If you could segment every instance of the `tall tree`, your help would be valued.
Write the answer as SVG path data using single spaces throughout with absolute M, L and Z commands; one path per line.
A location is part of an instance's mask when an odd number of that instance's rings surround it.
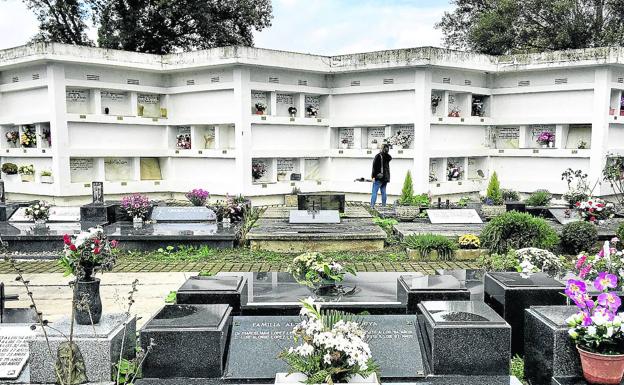
M 33 37 L 33 41 L 45 41 L 81 45 L 93 45 L 92 41 L 88 38 L 86 32 L 88 28 L 86 22 L 89 18 L 90 14 L 90 8 L 83 1 L 77 0 L 24 0 L 24 2 L 35 14 L 39 22 L 39 33 Z
M 253 30 L 260 30 L 271 25 L 272 9 L 271 0 L 239 0 L 235 1 L 219 0 L 99 0 L 95 5 L 98 24 L 98 42 L 101 47 L 160 54 L 184 50 L 203 49 L 231 45 L 253 46 Z
M 458 49 L 467 49 L 490 54 L 498 54 L 596 47 L 624 44 L 624 0 L 451 0 L 455 7 L 453 11 L 445 13 L 441 20 L 436 26 L 443 31 L 445 47 Z

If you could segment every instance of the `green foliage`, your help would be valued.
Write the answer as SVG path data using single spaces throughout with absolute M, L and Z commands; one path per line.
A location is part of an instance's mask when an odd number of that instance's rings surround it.
M 536 190 L 527 198 L 525 202 L 527 206 L 548 206 L 552 199 L 552 194 L 546 190 Z
M 407 236 L 403 239 L 403 243 L 407 247 L 418 251 L 422 257 L 427 258 L 432 251 L 436 251 L 441 260 L 448 261 L 453 259 L 454 251 L 458 249 L 458 245 L 456 241 L 450 239 L 444 236 L 436 234 L 417 234 Z
M 414 194 L 413 186 L 413 182 L 411 174 L 411 171 L 408 170 L 406 175 L 404 181 L 400 197 L 399 198 L 399 204 L 404 205 L 411 205 Z
M 214 273 L 209 271 L 200 271 L 198 274 L 198 276 L 203 277 L 207 277 L 214 276 Z
M 486 194 L 486 199 L 493 205 L 499 205 L 503 204 L 503 196 L 500 187 L 500 183 L 498 179 L 497 173 L 494 171 L 491 176 L 487 189 Z
M 373 219 L 373 223 L 374 223 L 381 227 L 387 234 L 391 235 L 393 232 L 393 226 L 399 223 L 398 222 L 397 220 L 393 218 L 388 218 L 374 217 Z
M 243 210 L 242 222 L 239 228 L 238 235 L 240 245 L 247 245 L 247 236 L 249 232 L 256 226 L 257 221 L 265 210 L 264 208 L 249 207 L 251 208 Z
M 87 23 L 92 15 L 90 11 L 92 3 L 96 3 L 99 0 L 62 0 L 51 1 L 43 0 L 24 0 L 24 2 L 35 15 L 39 23 L 39 30 L 38 34 L 34 36 L 33 41 L 54 42 L 78 45 L 83 45 L 92 46 L 93 44 L 87 35 Z
M 177 291 L 170 291 L 166 297 L 165 298 L 165 303 L 169 304 L 173 304 L 177 302 L 176 301 Z
M 619 242 L 624 242 L 624 222 L 619 224 L 617 229 L 616 232 L 616 237 L 621 241 Z
M 534 247 L 542 249 L 551 250 L 559 243 L 559 238 L 557 234 L 544 219 L 534 217 L 527 213 L 523 213 L 512 211 L 498 216 L 491 220 L 484 228 L 480 237 L 482 246 L 486 248 L 492 253 L 505 253 L 511 249 L 519 249 L 529 247 Z
M 114 365 L 114 369 L 112 375 L 112 380 L 115 381 L 115 385 L 132 385 L 134 378 L 141 378 L 141 369 L 136 359 L 129 360 L 124 358 L 120 358 L 120 360 Z M 119 372 L 119 377 L 116 376 Z
M 495 253 L 485 255 L 481 255 L 478 259 L 480 266 L 486 271 L 495 271 L 500 272 L 513 271 L 517 271 L 521 270 L 518 259 L 514 250 L 511 250 L 506 253 L 499 254 Z
M 620 206 L 624 206 L 624 178 L 622 177 L 624 174 L 624 156 L 609 154 L 607 154 L 607 160 L 602 171 L 602 176 L 604 181 L 607 182 L 614 192 L 613 196 Z
M 501 191 L 503 200 L 506 202 L 513 202 L 520 201 L 520 195 L 517 191 L 508 189 L 502 189 Z
M 595 224 L 584 221 L 574 221 L 563 226 L 561 237 L 561 245 L 564 251 L 575 256 L 581 252 L 590 252 L 595 249 L 598 238 L 598 232 Z
M 521 382 L 525 383 L 524 376 L 524 362 L 523 358 L 518 355 L 515 355 L 512 359 L 511 361 L 510 372 L 511 375 L 517 377 Z
M 452 11 L 446 12 L 436 27 L 441 29 L 444 35 L 444 45 L 449 48 L 469 50 L 494 55 L 525 52 L 536 52 L 611 46 L 618 45 L 624 38 L 624 8 L 620 1 L 559 0 L 555 1 L 529 0 L 453 0 L 454 7 Z
M 7 163 L 2 164 L 2 166 L 1 171 L 6 174 L 9 175 L 14 175 L 18 173 L 18 167 L 16 164 L 7 162 Z

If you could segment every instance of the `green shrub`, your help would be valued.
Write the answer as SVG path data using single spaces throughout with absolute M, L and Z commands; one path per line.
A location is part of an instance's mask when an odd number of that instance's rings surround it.
M 404 205 L 411 205 L 414 194 L 412 177 L 410 171 L 408 170 L 406 175 L 404 181 L 401 194 L 399 198 L 399 204 Z
M 559 242 L 559 238 L 556 232 L 549 225 L 545 220 L 531 216 L 530 214 L 511 211 L 498 216 L 491 220 L 484 228 L 480 237 L 482 246 L 487 249 L 492 253 L 505 253 L 511 249 L 519 249 L 529 247 L 534 247 L 549 250 L 553 249 Z
M 478 262 L 482 269 L 486 271 L 504 272 L 511 271 L 519 271 L 521 268 L 518 259 L 514 250 L 511 250 L 506 253 L 499 254 L 495 253 L 489 254 L 483 254 L 478 258 Z
M 548 206 L 552 199 L 552 194 L 546 190 L 537 190 L 530 195 L 525 202 L 527 206 Z
M 502 190 L 501 191 L 502 197 L 505 202 L 518 201 L 520 201 L 520 195 L 517 191 L 508 189 L 504 189 Z
M 591 252 L 595 247 L 598 240 L 598 234 L 596 226 L 591 223 L 583 221 L 574 221 L 563 226 L 561 237 L 561 245 L 564 251 L 575 256 L 581 252 Z
M 616 237 L 621 241 L 619 242 L 624 242 L 624 222 L 622 223 L 620 223 L 616 231 Z
M 394 225 L 398 224 L 397 220 L 393 218 L 388 218 L 374 217 L 373 219 L 373 223 L 374 223 L 381 227 L 386 233 L 391 234 L 392 234 Z
M 403 241 L 405 246 L 418 251 L 423 258 L 427 258 L 432 251 L 436 251 L 440 259 L 447 261 L 452 259 L 454 251 L 457 250 L 458 246 L 457 242 L 441 235 L 433 234 L 420 234 L 418 235 L 410 235 L 405 237 Z
M 7 162 L 3 164 L 1 169 L 3 173 L 7 174 L 8 175 L 14 175 L 18 173 L 18 168 L 16 164 Z
M 490 179 L 487 189 L 486 195 L 486 199 L 490 204 L 495 205 L 500 205 L 504 204 L 502 192 L 500 188 L 500 183 L 496 172 L 493 172 Z

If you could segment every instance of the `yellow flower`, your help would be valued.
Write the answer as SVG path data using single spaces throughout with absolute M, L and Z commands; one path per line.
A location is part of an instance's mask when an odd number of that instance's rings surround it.
M 477 249 L 481 246 L 479 237 L 473 234 L 465 234 L 461 236 L 460 235 L 458 242 L 461 248 L 470 248 Z

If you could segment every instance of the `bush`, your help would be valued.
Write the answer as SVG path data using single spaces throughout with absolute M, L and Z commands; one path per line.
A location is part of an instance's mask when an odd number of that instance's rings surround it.
M 410 235 L 404 238 L 403 243 L 404 241 L 405 246 L 418 251 L 422 257 L 427 258 L 432 251 L 437 251 L 439 258 L 446 261 L 453 259 L 453 253 L 458 247 L 456 242 L 444 236 L 435 234 L 421 234 L 419 235 Z
M 399 198 L 399 204 L 404 205 L 411 205 L 414 194 L 413 187 L 413 183 L 412 179 L 411 172 L 408 170 L 406 175 L 404 181 L 401 194 Z
M 492 253 L 496 253 L 503 254 L 512 249 L 516 250 L 529 247 L 536 247 L 541 249 L 552 250 L 559 242 L 559 238 L 557 234 L 549 225 L 545 220 L 531 216 L 530 214 L 511 211 L 498 216 L 491 220 L 484 228 L 480 237 L 482 246 L 486 248 Z
M 486 197 L 488 204 L 495 205 L 503 205 L 503 196 L 500 187 L 500 183 L 496 172 L 493 172 L 492 174 L 487 188 Z
M 4 163 L 2 166 L 2 172 L 8 175 L 14 175 L 18 173 L 18 168 L 16 164 L 12 163 Z
M 507 189 L 503 189 L 501 193 L 502 195 L 503 200 L 506 202 L 516 201 L 520 201 L 520 194 L 516 191 Z
M 515 272 L 521 270 L 515 251 L 511 250 L 506 253 L 500 254 L 494 253 L 485 255 L 481 255 L 478 260 L 479 265 L 486 271 L 505 272 L 511 271 Z
M 598 240 L 598 234 L 596 226 L 591 223 L 583 221 L 574 221 L 563 226 L 561 237 L 561 245 L 564 251 L 569 254 L 576 255 L 582 252 L 591 252 L 595 247 Z M 621 224 L 617 231 L 624 230 Z
M 552 199 L 552 194 L 546 190 L 537 190 L 530 195 L 525 202 L 527 206 L 548 206 Z

